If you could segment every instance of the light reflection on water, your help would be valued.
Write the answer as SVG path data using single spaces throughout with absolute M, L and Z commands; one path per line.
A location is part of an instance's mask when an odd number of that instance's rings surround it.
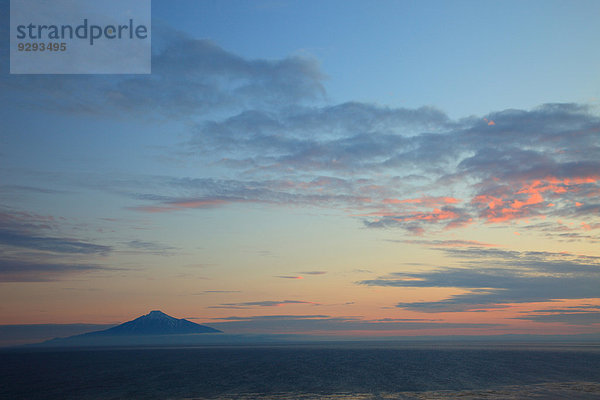
M 277 393 L 266 395 L 258 393 L 251 393 L 217 397 L 221 400 L 319 400 L 436 400 L 455 399 L 468 400 L 485 399 L 492 400 L 555 399 L 583 400 L 600 399 L 600 383 L 586 382 L 559 382 L 521 386 L 509 386 L 493 389 L 448 391 L 444 390 L 438 391 L 413 392 L 381 393 L 376 394 L 368 393 L 337 393 L 329 395 L 309 393 Z M 180 400 L 207 400 L 216 398 L 202 398 L 195 397 Z

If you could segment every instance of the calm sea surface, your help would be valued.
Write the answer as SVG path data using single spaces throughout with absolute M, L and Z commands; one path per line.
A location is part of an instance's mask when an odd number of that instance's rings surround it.
M 505 345 L 501 346 L 415 345 L 325 345 L 128 349 L 75 350 L 0 350 L 0 399 L 14 399 L 453 399 L 600 399 L 600 351 L 598 346 L 557 346 Z

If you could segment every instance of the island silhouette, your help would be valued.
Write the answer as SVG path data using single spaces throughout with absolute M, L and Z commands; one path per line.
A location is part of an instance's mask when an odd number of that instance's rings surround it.
M 32 346 L 68 347 L 77 346 L 113 346 L 146 345 L 176 345 L 202 343 L 206 334 L 222 334 L 222 331 L 184 319 L 178 319 L 158 310 L 153 310 L 148 313 L 130 321 L 121 324 L 104 330 L 94 331 L 63 338 L 55 338 Z
M 135 319 L 105 330 L 90 332 L 77 336 L 114 335 L 160 335 L 183 334 L 206 333 L 222 333 L 222 331 L 206 326 L 195 323 L 188 320 L 175 318 L 164 313 L 158 310 L 154 310 L 146 314 Z

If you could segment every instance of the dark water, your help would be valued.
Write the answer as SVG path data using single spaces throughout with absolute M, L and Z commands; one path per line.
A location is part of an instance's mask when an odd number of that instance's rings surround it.
M 558 347 L 528 348 L 523 347 L 465 348 L 450 346 L 415 348 L 411 346 L 376 347 L 338 346 L 273 346 L 265 347 L 178 348 L 170 349 L 136 349 L 0 351 L 0 399 L 201 399 L 206 398 L 239 399 L 267 398 L 278 399 L 384 399 L 501 398 L 505 399 L 544 398 L 600 399 L 600 352 L 597 347 L 567 348 Z

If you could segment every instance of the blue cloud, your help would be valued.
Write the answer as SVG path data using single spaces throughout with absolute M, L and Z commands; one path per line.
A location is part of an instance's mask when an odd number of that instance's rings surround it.
M 44 233 L 52 230 L 56 223 L 55 218 L 41 216 L 30 213 L 9 210 L 5 211 L 0 211 L 0 247 L 9 246 L 57 253 L 74 254 L 94 254 L 105 255 L 113 249 L 109 246 L 85 242 L 69 238 L 50 236 Z
M 96 264 L 68 262 L 64 261 L 47 261 L 42 259 L 37 256 L 28 256 L 22 255 L 17 258 L 0 255 L 0 282 L 42 282 L 58 280 L 70 275 L 94 272 L 105 272 L 114 271 L 115 269 Z
M 243 109 L 254 106 L 276 109 L 290 105 L 324 98 L 323 75 L 316 60 L 306 57 L 292 56 L 278 60 L 246 59 L 225 50 L 209 40 L 196 39 L 157 22 L 153 27 L 152 74 L 146 76 L 126 75 L 122 76 L 82 75 L 11 75 L 7 73 L 0 74 L 0 99 L 12 102 L 17 100 L 29 107 L 62 113 L 110 115 L 114 117 L 121 115 L 143 115 L 147 118 L 192 117 L 225 109 Z M 5 47 L 9 36 L 1 35 Z
M 521 317 L 515 317 L 515 319 L 527 320 L 537 322 L 550 323 L 554 323 L 558 322 L 570 325 L 589 325 L 600 324 L 600 312 L 593 312 L 571 312 L 544 314 L 531 314 Z
M 423 288 L 446 287 L 466 289 L 468 293 L 456 295 L 442 301 L 398 303 L 396 307 L 425 312 L 446 312 L 467 311 L 500 306 L 509 303 L 542 302 L 563 299 L 581 299 L 597 297 L 600 284 L 600 257 L 577 256 L 563 253 L 537 252 L 521 252 L 498 249 L 472 248 L 468 249 L 444 249 L 447 254 L 464 260 L 465 268 L 441 268 L 430 272 L 414 273 L 393 273 L 384 277 L 356 282 L 361 285 L 399 287 L 419 287 Z
M 107 271 L 112 269 L 89 261 L 81 262 L 80 257 L 104 257 L 112 251 L 112 247 L 82 241 L 69 238 L 51 236 L 46 233 L 55 230 L 56 222 L 54 218 L 41 216 L 35 214 L 11 210 L 6 212 L 0 212 L 0 282 L 25 282 L 46 281 L 59 279 L 68 275 L 98 271 Z
M 32 235 L 0 229 L 0 245 L 8 246 L 12 246 L 37 250 L 44 251 L 49 251 L 57 253 L 84 254 L 96 254 L 105 255 L 113 249 L 109 246 L 83 242 L 77 240 L 65 238 L 48 237 L 44 237 Z
M 600 190 L 600 139 L 597 132 L 600 127 L 600 118 L 587 107 L 571 104 L 547 104 L 529 111 L 507 110 L 487 115 L 497 122 L 491 127 L 482 119 L 473 117 L 452 121 L 441 111 L 426 107 L 417 109 L 392 108 L 354 102 L 322 107 L 291 107 L 280 110 L 249 109 L 218 120 L 205 120 L 197 124 L 187 145 L 191 154 L 200 155 L 207 165 L 234 172 L 247 180 L 217 179 L 173 179 L 164 185 L 165 193 L 137 193 L 141 200 L 161 202 L 163 209 L 177 210 L 168 203 L 193 200 L 222 205 L 233 202 L 292 203 L 344 208 L 362 217 L 365 226 L 373 228 L 400 228 L 411 234 L 420 234 L 432 230 L 452 229 L 475 223 L 509 223 L 536 217 L 548 217 L 582 219 L 597 215 L 600 206 L 594 200 Z M 401 202 L 415 193 L 422 193 L 430 197 L 461 194 L 456 203 L 439 205 L 435 207 Z M 588 240 L 581 230 L 570 235 L 570 240 Z M 189 192 L 182 197 L 181 189 Z

